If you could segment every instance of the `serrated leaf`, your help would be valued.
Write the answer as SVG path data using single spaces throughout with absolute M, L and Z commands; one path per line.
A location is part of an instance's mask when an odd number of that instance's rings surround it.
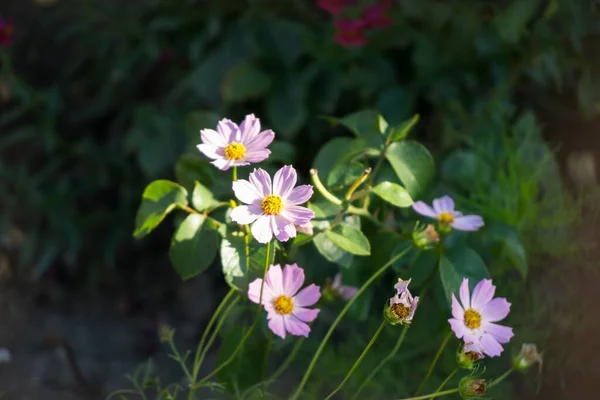
M 199 214 L 190 214 L 179 226 L 172 238 L 169 254 L 170 259 L 175 269 L 181 277 L 185 280 L 189 279 L 201 273 L 212 264 L 217 253 L 219 239 L 219 235 L 214 226 L 210 226 L 205 217 Z
M 211 191 L 203 185 L 197 181 L 196 181 L 194 185 L 194 189 L 192 195 L 192 204 L 195 209 L 199 211 L 203 211 L 211 207 L 217 203 Z
M 407 190 L 413 198 L 418 198 L 432 181 L 434 174 L 434 163 L 433 158 L 427 149 L 417 142 L 407 140 L 390 144 L 385 155 L 398 177 L 402 182 Z
M 145 189 L 142 195 L 142 201 L 137 213 L 136 218 L 134 236 L 139 239 L 147 235 L 159 225 L 168 213 L 169 213 L 178 205 L 187 206 L 188 202 L 187 197 L 187 191 L 183 187 L 176 183 L 168 180 L 158 180 L 150 183 Z
M 401 186 L 395 183 L 386 181 L 380 183 L 371 189 L 371 191 L 384 200 L 392 204 L 397 207 L 403 208 L 411 206 L 413 204 L 413 200 L 408 192 Z
M 244 62 L 228 70 L 223 80 L 221 91 L 224 100 L 229 103 L 250 100 L 261 96 L 267 92 L 271 84 L 271 80 L 268 74 L 249 62 Z
M 346 224 L 337 224 L 332 229 L 325 231 L 325 235 L 338 247 L 352 254 L 356 255 L 365 256 L 370 255 L 371 248 L 367 237 L 358 229 Z

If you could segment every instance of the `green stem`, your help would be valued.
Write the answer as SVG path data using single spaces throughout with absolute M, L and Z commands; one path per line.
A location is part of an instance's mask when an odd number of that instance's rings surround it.
M 279 368 L 270 376 L 269 381 L 273 381 L 277 379 L 287 368 L 291 363 L 300 349 L 305 339 L 300 337 L 297 341 L 292 350 L 288 356 Z
M 175 360 L 179 362 L 189 382 L 190 380 L 191 382 L 192 376 L 190 372 L 185 363 L 186 360 L 182 358 L 177 348 L 174 343 L 172 337 L 169 341 L 169 345 L 172 352 L 174 356 L 173 357 Z
M 262 367 L 261 379 L 265 380 L 264 379 L 266 372 L 269 353 L 271 349 L 272 343 L 273 335 L 272 331 L 269 331 L 267 335 L 267 343 L 264 355 Z
M 435 356 L 430 365 L 426 375 L 421 382 L 415 394 L 418 394 L 423 388 L 428 380 L 431 376 L 436 365 L 451 337 L 453 333 L 450 331 L 446 336 L 439 348 Z
M 394 263 L 406 254 L 411 248 L 410 246 L 404 250 L 390 260 L 378 270 L 362 285 L 354 296 L 349 300 L 333 322 L 320 344 L 309 365 L 302 379 L 300 384 L 290 399 L 291 400 L 297 399 L 307 382 L 309 377 L 317 362 L 326 344 L 333 332 L 344 316 L 364 291 L 382 274 Z
M 439 386 L 434 393 L 434 394 L 440 392 L 445 386 L 454 376 L 458 371 L 459 370 L 457 367 L 455 370 L 450 373 L 447 377 Z
M 214 370 L 199 381 L 197 386 L 200 386 L 230 364 L 244 345 L 256 326 L 258 322 L 263 305 L 262 304 L 264 285 L 266 278 L 267 271 L 269 267 L 270 255 L 272 244 L 271 240 L 266 246 L 266 255 L 263 276 L 260 291 L 259 300 L 253 323 L 236 348 L 226 361 L 225 361 Z
M 377 366 L 362 383 L 352 397 L 351 400 L 357 399 L 359 394 L 364 388 L 376 375 L 383 366 L 388 362 L 395 357 L 396 354 L 399 350 L 404 340 L 409 328 L 409 325 L 405 325 L 393 349 Z
M 237 168 L 235 165 L 232 169 L 232 181 L 235 182 L 237 181 Z
M 500 383 L 513 372 L 513 368 L 511 368 L 509 369 L 499 377 L 492 381 L 487 387 L 488 389 Z
M 398 400 L 425 400 L 431 398 L 439 397 L 456 393 L 460 390 L 457 388 L 454 389 L 452 389 L 441 392 L 428 394 L 420 396 L 406 398 L 400 399 Z
M 387 324 L 387 320 L 383 320 L 379 327 L 359 357 L 353 365 L 350 370 L 342 381 L 324 400 L 328 400 L 332 398 L 344 385 L 350 378 L 356 369 L 360 364 L 383 330 Z

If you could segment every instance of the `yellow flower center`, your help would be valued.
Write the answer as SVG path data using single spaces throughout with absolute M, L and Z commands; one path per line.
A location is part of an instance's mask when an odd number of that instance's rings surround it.
M 392 304 L 391 309 L 395 316 L 399 318 L 400 319 L 405 319 L 409 316 L 410 312 L 409 308 L 404 305 L 400 303 L 395 303 L 397 304 Z
M 471 361 L 477 361 L 481 358 L 482 358 L 480 354 L 476 352 L 468 352 L 464 355 Z
M 239 160 L 243 158 L 246 152 L 246 148 L 245 147 L 242 143 L 233 142 L 229 144 L 228 144 L 226 148 L 224 150 L 225 157 L 229 160 Z
M 283 203 L 281 197 L 276 195 L 268 195 L 262 200 L 261 205 L 264 213 L 270 215 L 278 215 L 281 211 L 283 207 Z
M 464 314 L 464 324 L 470 329 L 476 329 L 480 327 L 481 325 L 482 318 L 481 314 L 477 311 L 473 309 L 467 309 Z
M 293 299 L 290 297 L 285 295 L 281 295 L 274 300 L 273 305 L 276 312 L 281 315 L 286 315 L 291 313 L 294 307 Z
M 437 217 L 441 224 L 445 225 L 449 225 L 454 222 L 455 218 L 454 217 L 451 213 L 447 212 L 441 212 Z

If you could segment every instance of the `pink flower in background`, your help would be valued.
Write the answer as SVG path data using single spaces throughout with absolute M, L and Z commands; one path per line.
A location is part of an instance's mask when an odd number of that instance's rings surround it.
M 391 0 L 386 0 L 382 2 L 368 7 L 363 11 L 362 19 L 367 29 L 372 28 L 383 28 L 389 26 L 393 21 L 386 15 L 386 11 L 390 8 L 391 4 Z
M 228 119 L 219 120 L 216 130 L 208 129 L 204 129 L 200 130 L 202 143 L 196 147 L 209 158 L 213 159 L 212 164 L 216 166 L 220 170 L 224 171 L 234 166 L 243 166 L 264 161 L 271 153 L 267 148 L 273 140 L 275 135 L 273 131 L 269 129 L 261 132 L 260 120 L 253 115 L 255 114 L 248 114 L 239 126 Z
M 343 11 L 347 7 L 353 4 L 353 1 L 349 0 L 317 0 L 318 7 L 326 11 L 332 15 L 336 15 Z
M 11 45 L 13 41 L 14 31 L 14 26 L 12 21 L 8 21 L 0 18 L 0 46 L 7 47 Z
M 348 47 L 355 46 L 362 46 L 366 44 L 365 31 L 364 33 L 365 23 L 361 20 L 338 20 L 334 22 L 334 24 L 337 30 L 334 39 L 340 45 Z
M 452 298 L 452 312 L 453 318 L 449 319 L 451 327 L 457 337 L 467 343 L 470 349 L 482 352 L 491 357 L 500 355 L 503 350 L 502 344 L 508 343 L 513 336 L 512 328 L 494 323 L 506 318 L 510 310 L 510 303 L 504 298 L 493 298 L 495 291 L 495 287 L 490 279 L 483 279 L 475 287 L 470 297 L 468 279 L 464 278 L 460 288 L 460 304 L 453 293 Z
M 279 241 L 285 242 L 290 238 L 296 236 L 296 227 L 309 223 L 314 216 L 314 212 L 308 208 L 299 206 L 309 200 L 313 193 L 313 185 L 303 185 L 296 187 L 297 175 L 295 169 L 291 166 L 285 166 L 276 172 L 272 182 L 268 173 L 262 169 L 255 170 L 249 176 L 249 180 L 238 180 L 233 183 L 233 190 L 237 198 L 245 204 L 232 210 L 230 219 L 240 224 L 252 224 L 251 232 L 258 242 L 265 244 L 269 242 L 274 235 Z
M 356 294 L 358 290 L 356 287 L 343 285 L 342 282 L 342 274 L 338 272 L 335 276 L 331 285 L 331 289 L 335 292 L 346 301 L 351 299 Z
M 448 196 L 443 196 L 442 198 L 433 200 L 433 208 L 421 201 L 415 202 L 412 207 L 419 214 L 432 218 L 437 219 L 442 227 L 448 228 L 451 227 L 458 230 L 467 231 L 475 231 L 484 226 L 484 222 L 481 216 L 475 215 L 468 215 L 464 216 L 461 212 L 455 210 L 455 205 L 453 200 Z
M 320 310 L 307 308 L 315 305 L 321 297 L 320 290 L 314 283 L 299 291 L 305 280 L 304 271 L 295 264 L 285 265 L 282 272 L 280 265 L 271 265 L 267 273 L 263 289 L 262 304 L 267 312 L 268 325 L 274 334 L 284 339 L 288 331 L 291 335 L 308 337 L 311 329 L 307 323 L 314 321 Z M 249 285 L 248 298 L 255 303 L 259 304 L 262 279 L 257 279 Z

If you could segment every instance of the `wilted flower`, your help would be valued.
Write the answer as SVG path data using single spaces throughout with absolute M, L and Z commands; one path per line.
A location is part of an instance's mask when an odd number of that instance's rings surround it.
M 268 326 L 278 337 L 285 338 L 288 331 L 291 335 L 308 337 L 310 329 L 307 323 L 312 322 L 317 316 L 320 310 L 305 308 L 315 305 L 321 296 L 318 285 L 312 284 L 299 291 L 305 280 L 304 271 L 295 264 L 285 265 L 282 272 L 280 265 L 272 265 L 267 272 L 263 290 L 262 304 L 267 312 Z M 248 294 L 249 299 L 255 303 L 259 303 L 262 279 L 257 279 L 249 285 Z
M 196 147 L 209 158 L 213 159 L 212 164 L 222 171 L 227 170 L 234 166 L 243 166 L 264 161 L 271 154 L 267 147 L 274 140 L 275 133 L 271 130 L 260 131 L 261 127 L 259 119 L 254 116 L 254 114 L 249 114 L 239 126 L 228 119 L 223 119 L 218 122 L 216 130 L 206 129 L 200 130 L 202 143 Z
M 338 20 L 334 22 L 334 24 L 337 30 L 334 39 L 340 45 L 348 47 L 353 46 L 362 46 L 366 44 L 366 39 L 364 30 L 366 26 L 362 20 Z
M 424 250 L 430 248 L 434 245 L 440 241 L 440 237 L 434 226 L 429 223 L 423 230 L 417 226 L 413 232 L 413 241 L 416 247 Z
M 233 183 L 233 190 L 236 197 L 246 205 L 239 206 L 232 210 L 230 219 L 240 224 L 252 224 L 251 232 L 259 243 L 268 243 L 274 235 L 278 240 L 283 242 L 296 235 L 296 225 L 303 225 L 309 223 L 314 216 L 314 212 L 308 208 L 299 206 L 309 200 L 313 193 L 313 185 L 303 185 L 296 187 L 297 175 L 295 169 L 291 166 L 285 166 L 276 172 L 272 183 L 269 174 L 260 168 L 249 174 L 249 181 L 241 179 Z
M 353 0 L 317 0 L 318 7 L 324 10 L 333 15 L 339 14 L 341 12 L 347 7 L 353 4 Z
M 307 235 L 313 235 L 313 224 L 310 222 L 308 222 L 308 223 L 300 225 L 296 225 L 296 231 Z
M 451 327 L 458 339 L 463 338 L 465 343 L 470 343 L 481 348 L 482 352 L 491 357 L 500 355 L 503 350 L 502 344 L 508 343 L 513 336 L 512 328 L 493 323 L 504 319 L 510 311 L 510 303 L 504 298 L 493 298 L 495 291 L 495 287 L 490 279 L 483 279 L 476 285 L 470 298 L 468 279 L 464 278 L 460 288 L 460 305 L 453 293 L 452 298 L 452 314 L 454 318 L 448 319 Z
M 455 210 L 455 205 L 453 200 L 448 196 L 443 196 L 442 198 L 433 200 L 433 208 L 421 201 L 418 201 L 413 204 L 413 209 L 418 213 L 424 216 L 437 219 L 440 225 L 440 230 L 449 231 L 451 227 L 458 230 L 467 231 L 476 231 L 484 225 L 484 222 L 481 216 L 475 215 L 468 215 L 464 216 L 461 212 Z
M 405 281 L 399 278 L 398 283 L 394 286 L 397 291 L 396 295 L 389 299 L 389 303 L 384 310 L 384 316 L 388 322 L 389 322 L 393 325 L 399 325 L 410 324 L 414 316 L 418 304 L 419 298 L 418 296 L 413 298 L 412 294 L 407 290 L 411 280 Z
M 12 43 L 14 34 L 14 26 L 12 22 L 0 18 L 0 46 L 4 47 L 8 47 Z
M 459 385 L 459 393 L 463 398 L 468 399 L 485 395 L 487 387 L 487 382 L 483 379 L 474 379 L 469 376 L 466 376 L 460 380 Z
M 513 359 L 513 367 L 516 371 L 523 372 L 527 370 L 533 365 L 537 363 L 541 365 L 543 361 L 540 353 L 538 353 L 537 348 L 535 344 L 523 344 L 519 354 Z
M 477 343 L 469 342 L 460 347 L 459 351 L 457 353 L 457 364 L 462 368 L 468 369 L 470 370 L 474 368 L 476 362 L 479 361 L 485 357 L 482 351 L 481 346 Z
M 365 24 L 366 28 L 383 28 L 389 26 L 392 22 L 390 18 L 386 15 L 386 11 L 388 10 L 391 5 L 391 0 L 385 0 L 377 4 L 372 5 L 366 8 L 363 13 L 363 20 Z
M 328 289 L 336 295 L 334 296 L 339 296 L 345 300 L 349 300 L 355 295 L 358 290 L 356 287 L 343 285 L 342 282 L 342 273 L 337 273 L 334 278 L 330 285 L 329 284 Z

